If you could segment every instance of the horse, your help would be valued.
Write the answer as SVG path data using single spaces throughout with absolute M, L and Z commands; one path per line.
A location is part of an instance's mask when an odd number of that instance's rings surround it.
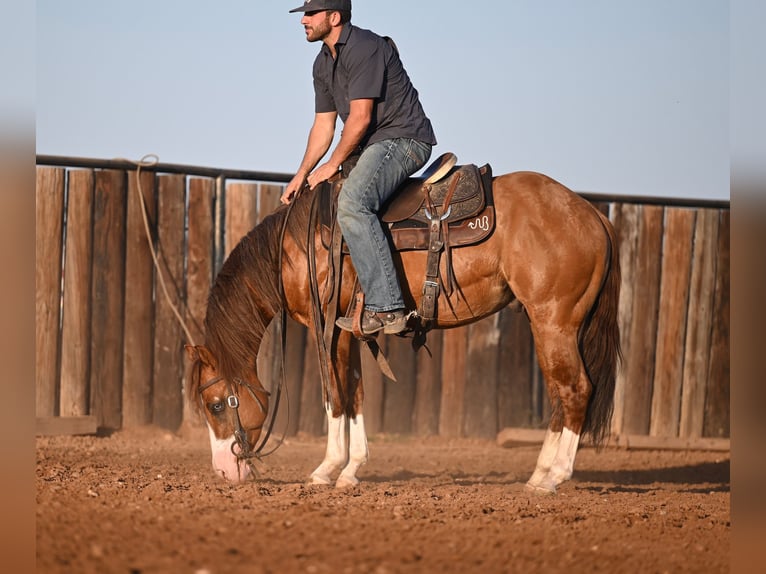
M 492 234 L 479 243 L 451 250 L 451 274 L 459 289 L 439 292 L 433 328 L 443 329 L 466 325 L 491 315 L 513 302 L 524 310 L 529 319 L 538 361 L 553 409 L 535 468 L 525 487 L 539 493 L 555 493 L 558 486 L 571 477 L 581 437 L 588 435 L 598 448 L 608 437 L 613 405 L 616 371 L 621 355 L 617 315 L 620 285 L 620 268 L 615 232 L 607 217 L 586 200 L 552 178 L 537 172 L 519 171 L 490 178 L 497 224 Z M 215 473 L 235 484 L 254 475 L 248 463 L 261 436 L 269 408 L 269 394 L 257 377 L 256 358 L 266 328 L 280 312 L 313 331 L 315 318 L 308 295 L 310 274 L 326 288 L 333 263 L 316 229 L 308 229 L 314 193 L 305 191 L 288 206 L 280 206 L 252 229 L 229 254 L 210 290 L 205 320 L 205 344 L 186 347 L 192 361 L 186 392 L 195 409 L 203 415 L 209 431 Z M 363 411 L 364 392 L 361 377 L 360 342 L 350 333 L 336 329 L 326 368 L 334 374 L 334 383 L 323 390 L 328 432 L 324 459 L 308 478 L 309 483 L 347 487 L 359 484 L 357 471 L 369 458 Z M 400 251 L 393 254 L 407 308 L 418 308 L 426 272 L 427 251 Z M 338 296 L 340 309 L 348 309 L 355 294 L 355 277 L 350 257 L 342 257 Z M 315 249 L 315 260 L 308 256 Z

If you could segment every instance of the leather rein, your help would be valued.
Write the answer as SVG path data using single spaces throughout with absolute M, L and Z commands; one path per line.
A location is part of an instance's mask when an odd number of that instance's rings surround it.
M 290 202 L 280 231 L 278 265 L 279 272 L 278 291 L 280 304 L 279 319 L 277 323 L 277 338 L 280 342 L 280 375 L 274 395 L 273 415 L 268 419 L 266 430 L 255 447 L 250 446 L 246 432 L 263 428 L 268 416 L 268 409 L 257 395 L 253 386 L 248 382 L 240 378 L 234 378 L 231 383 L 222 376 L 215 377 L 199 387 L 198 392 L 200 394 L 210 387 L 222 381 L 226 381 L 227 390 L 226 405 L 234 414 L 234 435 L 235 441 L 231 446 L 232 453 L 239 460 L 244 460 L 256 475 L 258 470 L 253 466 L 252 458 L 260 460 L 274 452 L 283 444 L 289 424 L 289 406 L 285 428 L 277 444 L 267 452 L 263 451 L 273 431 L 283 389 L 289 405 L 289 397 L 286 390 L 285 379 L 286 325 L 287 317 L 282 276 L 282 259 L 283 251 L 282 247 L 287 224 L 294 202 Z M 243 428 L 239 412 L 240 401 L 236 390 L 237 386 L 246 389 L 251 396 L 255 400 L 264 416 L 264 422 L 253 427 Z M 272 393 L 259 384 L 258 390 L 270 397 Z M 235 451 L 235 445 L 239 447 L 239 452 Z

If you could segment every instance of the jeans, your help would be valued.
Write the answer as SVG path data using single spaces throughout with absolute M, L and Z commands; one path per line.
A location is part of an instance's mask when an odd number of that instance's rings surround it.
M 393 263 L 388 236 L 383 230 L 378 214 L 379 210 L 408 177 L 425 165 L 431 154 L 432 145 L 408 138 L 395 138 L 374 143 L 365 148 L 356 165 L 351 171 L 342 187 L 338 202 L 337 221 L 345 239 L 365 297 L 365 309 L 379 312 L 391 311 L 404 308 L 404 303 L 395 267 Z

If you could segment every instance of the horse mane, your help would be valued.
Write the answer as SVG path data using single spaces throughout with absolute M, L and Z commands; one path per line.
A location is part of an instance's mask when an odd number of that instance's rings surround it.
M 279 266 L 281 262 L 286 273 L 294 265 L 284 253 L 280 256 L 283 231 L 291 236 L 304 253 L 306 248 L 309 213 L 312 194 L 303 194 L 291 206 L 281 205 L 243 237 L 226 259 L 210 290 L 204 323 L 205 331 L 205 345 L 218 362 L 216 369 L 219 375 L 229 380 L 245 379 L 256 370 L 257 351 L 270 321 L 282 308 Z M 201 383 L 199 361 L 195 361 L 191 368 L 187 394 L 193 405 L 198 403 L 194 398 Z

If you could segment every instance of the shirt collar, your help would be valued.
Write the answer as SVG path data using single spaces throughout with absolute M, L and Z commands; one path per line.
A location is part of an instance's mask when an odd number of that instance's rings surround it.
M 351 33 L 353 27 L 351 22 L 344 24 L 339 37 L 335 45 L 336 53 L 339 54 L 340 52 L 339 47 L 346 44 Z M 330 50 L 327 45 L 323 44 L 322 46 L 322 50 L 327 56 L 331 56 Z

